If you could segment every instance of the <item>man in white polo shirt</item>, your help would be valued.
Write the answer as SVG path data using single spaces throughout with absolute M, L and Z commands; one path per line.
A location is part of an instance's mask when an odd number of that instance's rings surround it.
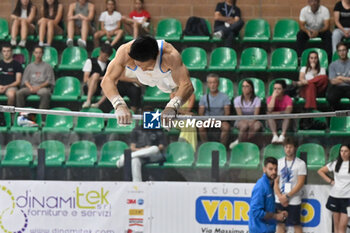
M 301 9 L 299 20 L 300 30 L 297 35 L 297 48 L 298 56 L 300 57 L 305 48 L 307 41 L 312 38 L 320 37 L 322 40 L 322 44 L 328 55 L 328 60 L 331 61 L 332 43 L 332 35 L 330 31 L 330 14 L 328 9 L 324 6 L 320 4 L 320 0 L 308 0 L 308 5 Z

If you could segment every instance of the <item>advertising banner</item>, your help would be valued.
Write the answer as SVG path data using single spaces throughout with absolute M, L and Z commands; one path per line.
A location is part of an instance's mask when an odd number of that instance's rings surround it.
M 0 232 L 13 233 L 161 233 L 189 232 L 194 233 L 229 233 L 248 232 L 248 216 L 251 191 L 255 184 L 233 183 L 202 183 L 170 182 L 141 183 L 123 182 L 76 182 L 54 181 L 0 181 Z M 304 232 L 315 233 L 331 232 L 331 214 L 325 207 L 329 191 L 329 186 L 321 185 L 306 185 L 303 191 L 303 200 L 301 218 Z M 291 228 L 287 232 L 293 232 Z

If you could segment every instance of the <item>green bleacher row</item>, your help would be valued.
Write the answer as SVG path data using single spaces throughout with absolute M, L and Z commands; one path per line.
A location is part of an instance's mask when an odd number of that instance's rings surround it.
M 157 168 L 196 168 L 211 168 L 212 151 L 216 150 L 219 151 L 219 166 L 229 168 L 257 169 L 260 164 L 260 150 L 254 143 L 244 142 L 237 144 L 231 151 L 230 159 L 227 159 L 227 152 L 225 146 L 218 142 L 207 142 L 202 144 L 197 151 L 197 157 L 191 145 L 185 142 L 174 142 L 169 144 L 166 150 L 166 161 L 162 164 L 149 164 L 148 167 Z M 99 157 L 97 147 L 93 142 L 85 140 L 74 142 L 70 147 L 69 155 L 66 160 L 66 149 L 64 144 L 57 140 L 47 140 L 39 144 L 38 149 L 41 148 L 45 150 L 45 165 L 49 167 L 116 167 L 116 162 L 128 147 L 126 143 L 122 141 L 109 141 L 102 146 Z M 0 167 L 11 167 L 15 166 L 28 167 L 33 167 L 37 166 L 37 157 L 33 153 L 33 148 L 31 143 L 25 140 L 13 140 L 8 143 L 5 149 L 4 156 L 0 163 Z M 307 168 L 313 170 L 318 169 L 326 164 L 326 154 L 323 146 L 316 143 L 308 143 L 298 146 L 296 154 L 299 158 L 302 151 L 307 153 Z M 262 151 L 262 158 L 269 156 L 273 156 L 278 159 L 284 156 L 283 144 L 268 144 Z M 339 153 L 340 144 L 332 146 L 329 152 L 328 161 L 335 160 Z

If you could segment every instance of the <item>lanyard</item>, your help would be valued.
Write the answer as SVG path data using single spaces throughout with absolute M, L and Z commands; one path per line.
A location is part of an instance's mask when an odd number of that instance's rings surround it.
M 225 1 L 225 16 L 230 17 L 231 13 L 232 15 L 233 9 L 233 4 L 232 6 L 229 12 L 230 13 L 227 13 L 228 9 L 227 11 L 227 5 Z
M 295 161 L 296 157 L 293 159 L 293 161 L 290 168 L 288 169 L 287 164 L 286 157 L 285 160 L 285 168 L 287 168 L 287 169 L 291 171 Z

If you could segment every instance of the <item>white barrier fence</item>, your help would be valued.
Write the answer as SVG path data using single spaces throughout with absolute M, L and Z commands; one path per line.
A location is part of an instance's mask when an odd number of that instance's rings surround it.
M 248 215 L 251 190 L 255 184 L 229 183 L 197 183 L 175 182 L 139 183 L 117 182 L 70 182 L 48 181 L 4 181 L 0 182 L 0 232 L 33 233 L 175 233 L 179 232 L 188 233 L 229 233 L 248 232 Z M 321 185 L 306 185 L 303 191 L 304 195 L 301 218 L 303 225 L 304 232 L 313 233 L 326 233 L 331 232 L 331 214 L 325 207 L 329 191 L 329 186 Z

